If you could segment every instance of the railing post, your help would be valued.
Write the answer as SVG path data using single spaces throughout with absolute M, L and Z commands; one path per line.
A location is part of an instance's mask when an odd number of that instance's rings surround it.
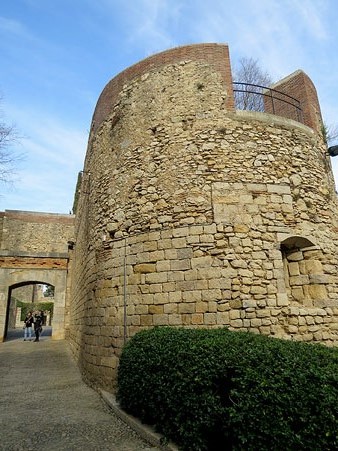
M 273 114 L 275 114 L 275 109 L 274 102 L 273 93 L 271 89 L 269 88 L 270 95 L 271 99 L 272 107 Z

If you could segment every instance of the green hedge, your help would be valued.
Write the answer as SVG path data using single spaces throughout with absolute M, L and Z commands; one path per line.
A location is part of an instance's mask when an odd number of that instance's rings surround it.
M 338 350 L 318 345 L 292 342 L 244 332 L 233 332 L 226 329 L 192 329 L 159 327 L 137 333 L 125 346 L 122 353 L 118 370 L 118 386 L 117 399 L 124 410 L 151 425 L 167 440 L 173 440 L 183 451 L 222 450 L 307 450 L 338 450 Z
M 18 300 L 16 301 L 17 307 L 21 307 L 21 316 L 20 320 L 23 322 L 28 312 L 31 311 L 33 312 L 37 310 L 49 311 L 52 319 L 53 316 L 54 302 L 47 302 L 29 303 L 23 302 Z

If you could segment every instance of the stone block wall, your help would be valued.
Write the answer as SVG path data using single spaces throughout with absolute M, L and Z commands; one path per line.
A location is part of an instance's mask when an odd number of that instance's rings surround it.
M 0 212 L 1 223 L 0 232 L 0 250 L 31 252 L 67 252 L 68 248 L 67 241 L 73 237 L 74 229 L 74 215 L 69 215 L 42 213 L 12 210 L 7 210 L 4 212 Z
M 330 163 L 324 142 L 318 130 L 275 115 L 233 110 L 232 83 L 209 58 L 176 57 L 174 49 L 162 65 L 144 66 L 140 74 L 127 79 L 90 137 L 76 219 L 76 242 L 72 257 L 72 277 L 69 339 L 87 378 L 94 384 L 114 390 L 119 355 L 123 345 L 130 336 L 143 328 L 164 325 L 192 327 L 228 327 L 235 330 L 247 330 L 294 340 L 323 341 L 329 345 L 338 344 L 337 259 L 337 201 Z M 225 59 L 226 73 L 231 74 L 230 61 Z M 219 58 L 219 47 L 215 46 L 215 60 Z M 96 111 L 100 110 L 101 97 Z

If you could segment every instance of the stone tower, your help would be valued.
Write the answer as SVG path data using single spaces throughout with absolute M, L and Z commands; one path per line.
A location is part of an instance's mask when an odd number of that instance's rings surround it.
M 164 325 L 192 327 L 227 327 L 233 330 L 245 330 L 294 340 L 319 341 L 332 345 L 338 343 L 337 262 L 337 201 L 329 157 L 321 132 L 321 115 L 315 87 L 305 72 L 297 71 L 264 92 L 265 112 L 236 111 L 228 46 L 221 44 L 202 44 L 175 48 L 152 56 L 125 70 L 110 81 L 101 94 L 94 113 L 76 215 L 76 242 L 72 255 L 72 286 L 69 339 L 89 380 L 102 387 L 113 388 L 120 351 L 125 341 L 142 328 Z M 294 117 L 290 112 L 293 107 L 280 97 L 272 98 L 277 91 L 299 101 L 301 116 Z

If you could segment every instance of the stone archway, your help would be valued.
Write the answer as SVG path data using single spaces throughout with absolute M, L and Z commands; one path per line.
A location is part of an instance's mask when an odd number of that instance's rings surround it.
M 54 300 L 53 331 L 52 336 L 53 339 L 65 339 L 65 307 L 66 299 L 67 277 L 67 273 L 66 269 L 35 269 L 27 268 L 23 269 L 3 268 L 2 266 L 0 273 L 0 341 L 3 341 L 5 336 L 8 322 L 9 308 L 9 302 L 11 294 L 11 290 L 19 286 L 32 283 L 39 283 L 52 285 L 55 287 Z
M 21 283 L 14 286 L 9 287 L 9 291 L 8 300 L 9 304 L 7 307 L 6 330 L 5 336 L 7 340 L 7 333 L 9 330 L 23 327 L 22 320 L 23 320 L 22 307 L 25 309 L 25 305 L 31 309 L 35 310 L 41 307 L 41 309 L 45 311 L 48 304 L 50 305 L 46 312 L 45 325 L 51 325 L 51 310 L 54 306 L 54 296 L 53 298 L 45 296 L 44 292 L 49 285 L 46 284 L 42 281 L 29 281 Z
M 0 213 L 0 341 L 3 341 L 7 325 L 8 305 L 11 290 L 16 286 L 39 282 L 55 286 L 53 326 L 53 339 L 61 339 L 65 338 L 67 280 L 70 242 L 73 246 L 74 216 L 70 215 L 12 210 L 7 210 Z

